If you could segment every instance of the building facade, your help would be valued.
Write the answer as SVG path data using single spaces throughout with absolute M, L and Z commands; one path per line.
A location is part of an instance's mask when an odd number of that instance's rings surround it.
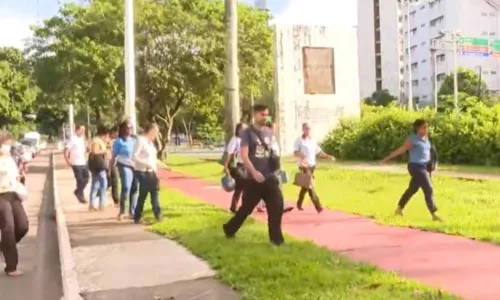
M 403 74 L 402 66 L 404 62 L 402 38 L 402 23 L 401 6 L 398 1 L 376 0 L 358 0 L 358 46 L 360 86 L 360 94 L 361 98 L 370 97 L 373 92 L 386 89 L 393 95 L 402 98 Z
M 486 39 L 490 42 L 500 39 L 500 1 L 496 0 L 428 0 L 410 4 L 410 29 L 409 31 L 405 6 L 401 10 L 403 16 L 404 74 L 404 94 L 408 95 L 410 83 L 412 87 L 412 92 L 415 103 L 419 103 L 424 105 L 433 103 L 434 97 L 434 88 L 439 89 L 440 85 L 447 74 L 454 72 L 455 68 L 452 42 L 450 32 L 460 32 L 461 37 L 468 37 Z M 492 92 L 500 91 L 500 59 L 482 56 L 462 55 L 458 50 L 457 55 L 457 66 L 474 70 L 479 73 Z M 410 69 L 412 73 L 412 82 L 407 81 Z M 408 35 L 410 35 L 411 46 L 408 50 Z M 409 65 L 409 51 L 411 51 L 411 67 Z

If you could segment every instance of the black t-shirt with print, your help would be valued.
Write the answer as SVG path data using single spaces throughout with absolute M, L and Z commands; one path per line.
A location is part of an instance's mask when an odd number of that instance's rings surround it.
M 269 163 L 270 151 L 267 151 L 265 146 L 261 142 L 259 138 L 253 128 L 248 128 L 242 133 L 241 138 L 241 146 L 243 147 L 248 146 L 249 150 L 249 159 L 252 163 L 257 171 L 259 171 L 264 177 L 268 178 L 274 174 Z M 265 127 L 260 130 L 261 136 L 263 140 L 267 145 L 269 150 L 271 149 L 271 145 L 273 138 L 273 133 L 269 128 Z

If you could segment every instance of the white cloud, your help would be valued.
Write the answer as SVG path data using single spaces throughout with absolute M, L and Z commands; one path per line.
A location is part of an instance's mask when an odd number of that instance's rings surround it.
M 290 0 L 287 7 L 279 14 L 275 18 L 273 22 L 277 23 L 307 25 L 322 25 L 345 26 L 357 26 L 357 1 L 353 0 Z
M 26 18 L 18 17 L 6 17 L 0 16 L 0 28 L 2 29 L 0 35 L 0 46 L 17 47 L 15 48 L 23 49 L 25 45 L 25 40 L 31 37 L 32 35 L 30 28 L 30 26 L 36 24 L 36 19 L 27 17 Z

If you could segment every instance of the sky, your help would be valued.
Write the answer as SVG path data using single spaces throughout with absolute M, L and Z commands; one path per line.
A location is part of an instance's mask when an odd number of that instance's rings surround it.
M 278 23 L 312 25 L 353 26 L 357 24 L 356 10 L 357 0 L 352 0 L 348 1 L 342 0 L 267 0 L 268 7 L 275 18 L 274 22 Z M 42 20 L 50 17 L 56 14 L 60 4 L 70 0 L 0 0 L 0 46 L 10 46 L 18 48 L 23 48 L 25 40 L 31 36 L 30 25 L 36 24 Z M 254 5 L 256 0 L 241 0 L 239 1 Z

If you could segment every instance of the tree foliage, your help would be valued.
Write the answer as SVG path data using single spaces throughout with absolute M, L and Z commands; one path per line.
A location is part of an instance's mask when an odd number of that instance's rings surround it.
M 487 99 L 489 95 L 488 85 L 481 79 L 477 72 L 471 69 L 459 68 L 457 76 L 458 80 L 458 93 L 464 93 L 470 96 L 476 96 L 480 99 Z M 454 73 L 447 75 L 444 80 L 439 89 L 438 96 L 454 95 Z
M 224 1 L 218 0 L 213 1 L 199 0 L 159 0 L 155 1 L 139 0 L 135 2 L 135 38 L 136 50 L 137 106 L 140 125 L 154 120 L 161 126 L 160 146 L 165 151 L 174 126 L 185 123 L 184 130 L 195 130 L 203 122 L 210 122 L 212 130 L 219 130 L 224 121 L 223 112 L 225 49 Z M 110 123 L 123 118 L 124 80 L 124 15 L 123 0 L 96 0 L 83 7 L 69 2 L 61 8 L 58 15 L 44 21 L 42 26 L 33 28 L 34 36 L 29 50 L 33 63 L 36 81 L 42 91 L 40 102 L 44 114 L 51 112 L 45 108 L 50 104 L 63 107 L 71 103 L 76 105 L 77 110 L 85 110 L 89 105 L 97 123 Z M 259 100 L 272 84 L 272 35 L 268 24 L 269 14 L 244 4 L 239 4 L 239 60 L 242 107 L 247 107 L 252 99 Z M 51 118 L 55 120 L 62 120 L 56 110 Z
M 364 103 L 368 105 L 379 106 L 387 106 L 398 99 L 395 96 L 391 95 L 387 89 L 382 89 L 384 90 L 376 91 L 374 92 L 371 97 L 368 97 L 364 99 Z
M 12 48 L 0 48 L 0 127 L 12 131 L 16 134 L 24 128 L 28 126 L 30 122 L 25 120 L 24 116 L 33 113 L 33 105 L 38 93 L 38 89 L 32 79 L 32 72 L 30 64 L 26 60 L 23 55 L 19 50 Z

